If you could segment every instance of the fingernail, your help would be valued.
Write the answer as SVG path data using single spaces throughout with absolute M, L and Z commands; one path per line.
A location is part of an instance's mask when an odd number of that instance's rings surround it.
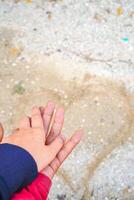
M 82 131 L 80 128 L 80 131 L 79 129 L 75 135 L 75 141 L 78 142 L 82 139 L 83 139 L 84 135 L 83 129 Z

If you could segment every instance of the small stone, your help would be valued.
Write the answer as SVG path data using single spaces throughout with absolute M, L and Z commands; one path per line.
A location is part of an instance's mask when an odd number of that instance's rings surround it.
M 4 114 L 6 112 L 3 110 L 1 110 L 1 114 Z
M 82 122 L 85 122 L 85 119 L 82 119 Z
M 31 84 L 34 85 L 35 83 L 35 81 L 31 81 Z
M 64 95 L 64 98 L 67 99 L 69 97 L 66 95 Z
M 118 7 L 116 11 L 117 13 L 117 15 L 122 15 L 123 13 L 123 8 L 122 7 Z
M 8 114 L 11 116 L 13 116 L 13 113 L 11 112 Z
M 28 3 L 32 3 L 32 0 L 25 0 L 27 4 Z
M 105 141 L 101 138 L 100 141 L 102 143 Z
M 16 66 L 17 64 L 16 63 L 12 63 L 12 66 Z
M 25 89 L 23 85 L 22 86 L 22 81 L 20 81 L 20 82 L 16 84 L 13 88 L 13 94 L 17 94 L 22 95 L 25 91 Z
M 20 49 L 22 48 L 16 47 L 12 47 L 10 50 L 10 52 L 11 56 L 15 57 L 19 56 L 22 50 Z
M 84 109 L 85 107 L 89 107 L 88 106 L 87 104 L 83 104 Z
M 25 68 L 28 69 L 31 67 L 28 65 L 26 65 Z
M 87 133 L 90 135 L 92 135 L 92 132 L 90 131 Z
M 131 17 L 134 17 L 134 12 L 132 12 L 128 15 Z
M 66 198 L 66 194 L 61 194 L 63 195 L 57 195 L 57 200 L 65 200 Z
M 52 19 L 52 15 L 51 11 L 47 11 L 46 13 L 48 17 L 49 21 L 50 20 Z
M 6 88 L 9 89 L 10 87 L 9 83 L 8 85 L 7 83 Z

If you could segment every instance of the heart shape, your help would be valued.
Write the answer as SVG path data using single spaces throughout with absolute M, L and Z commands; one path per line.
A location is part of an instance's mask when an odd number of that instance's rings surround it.
M 57 192 L 56 191 L 57 189 L 59 195 L 64 199 L 90 199 L 91 193 L 87 185 L 92 176 L 93 176 L 94 172 L 103 161 L 112 151 L 115 148 L 128 137 L 128 132 L 131 122 L 131 111 L 129 103 L 125 91 L 121 86 L 110 81 L 99 77 L 89 76 L 88 80 L 86 75 L 82 82 L 72 81 L 68 82 L 60 80 L 57 88 L 50 88 L 52 89 L 45 88 L 44 91 L 24 96 L 19 103 L 19 108 L 16 110 L 20 110 L 21 113 L 28 110 L 34 103 L 39 105 L 45 102 L 50 99 L 54 99 L 58 103 L 62 104 L 66 110 L 65 125 L 63 131 L 69 136 L 74 131 L 76 127 L 83 127 L 87 136 L 85 138 L 72 154 L 69 159 L 65 162 L 60 170 L 59 169 L 58 175 L 54 180 L 54 185 L 50 195 L 50 199 L 56 199 Z M 64 190 L 60 189 L 64 186 Z

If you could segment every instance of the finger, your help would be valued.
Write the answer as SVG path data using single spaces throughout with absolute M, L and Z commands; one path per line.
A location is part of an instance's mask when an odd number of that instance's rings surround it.
M 22 118 L 19 123 L 19 128 L 29 128 L 30 126 L 30 118 L 26 116 Z
M 61 108 L 57 109 L 57 110 L 54 117 L 54 122 L 50 131 L 50 133 L 47 139 L 47 144 L 50 144 L 61 132 L 63 126 L 64 120 L 64 109 L 62 108 Z
M 44 114 L 43 112 L 43 108 L 41 108 L 41 112 L 43 113 L 43 119 L 44 127 L 48 135 L 48 132 L 51 120 L 54 112 L 55 106 L 55 104 L 53 102 L 49 101 L 46 106 L 44 110 Z
M 50 155 L 50 160 L 52 161 L 56 156 L 62 147 L 63 147 L 65 139 L 63 135 L 61 135 L 57 137 L 52 143 L 47 146 L 49 155 Z
M 61 165 L 61 164 L 58 158 L 56 156 L 55 159 L 41 172 L 43 173 L 49 177 L 51 180 L 55 174 Z
M 4 133 L 4 130 L 2 124 L 0 122 L 0 143 L 2 141 Z
M 59 161 L 60 165 L 59 164 L 59 168 L 60 166 L 63 162 L 70 154 L 74 148 L 75 148 L 82 138 L 84 134 L 82 130 L 78 130 L 80 131 L 76 131 L 74 134 L 66 143 L 57 155 L 57 157 Z
M 84 134 L 82 130 L 80 130 L 76 132 L 67 142 L 61 149 L 60 151 L 55 158 L 42 172 L 43 173 L 49 177 L 51 180 L 61 165 L 64 161 L 70 154 L 74 148 L 75 148 L 82 138 Z
M 36 106 L 32 108 L 32 112 L 31 123 L 32 128 L 44 128 L 43 123 L 43 121 L 41 115 L 40 109 Z

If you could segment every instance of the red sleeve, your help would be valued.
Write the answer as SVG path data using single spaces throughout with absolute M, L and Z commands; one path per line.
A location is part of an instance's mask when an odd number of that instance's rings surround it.
M 15 193 L 15 195 L 10 199 L 13 200 L 46 200 L 51 186 L 51 180 L 46 176 L 40 173 L 39 173 L 38 177 L 28 186 L 20 191 L 21 192 Z

